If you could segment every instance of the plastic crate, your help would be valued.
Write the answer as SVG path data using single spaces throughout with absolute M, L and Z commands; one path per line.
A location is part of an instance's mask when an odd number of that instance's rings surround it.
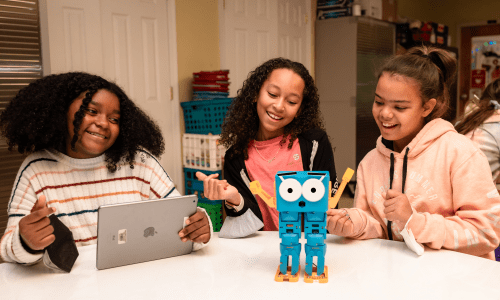
M 221 127 L 228 108 L 233 98 L 215 98 L 217 99 L 184 102 L 180 103 L 183 109 L 185 125 L 185 133 L 202 134 L 221 134 Z
M 207 202 L 220 204 L 224 201 L 220 200 L 210 200 L 204 197 L 203 191 L 204 191 L 203 185 L 202 181 L 198 180 L 195 174 L 199 171 L 207 175 L 215 174 L 215 173 L 219 174 L 218 179 L 221 179 L 222 170 L 215 171 L 211 171 L 189 168 L 184 168 L 184 172 L 185 192 L 186 195 L 190 194 L 194 194 L 198 195 L 199 202 L 202 202 L 209 203 Z
M 193 168 L 201 170 L 213 170 L 211 171 L 221 170 L 226 150 L 223 146 L 219 144 L 219 135 L 186 134 L 185 134 L 183 136 L 183 166 L 186 168 Z
M 214 231 L 219 232 L 222 225 L 222 210 L 223 200 L 210 200 L 204 197 L 203 188 L 203 182 L 196 178 L 196 172 L 200 171 L 207 175 L 218 173 L 220 178 L 222 171 L 210 171 L 195 169 L 188 168 L 184 168 L 185 184 L 185 194 L 187 195 L 194 194 L 198 196 L 198 206 L 204 208 L 210 216 L 214 230 Z
M 214 232 L 219 232 L 222 226 L 222 204 L 215 204 L 202 202 L 198 202 L 198 206 L 205 209 L 209 216 L 211 220 Z

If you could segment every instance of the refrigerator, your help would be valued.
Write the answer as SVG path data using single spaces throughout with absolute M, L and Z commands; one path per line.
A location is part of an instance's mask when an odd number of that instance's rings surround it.
M 380 133 L 372 115 L 372 106 L 380 68 L 387 58 L 395 53 L 395 24 L 367 17 L 353 17 L 347 17 L 317 20 L 315 26 L 315 77 L 320 99 L 320 106 L 325 126 L 334 150 L 335 163 L 338 180 L 341 181 L 342 176 L 348 167 L 356 171 L 360 162 L 369 151 L 375 148 L 377 139 Z M 348 191 L 353 193 L 356 180 L 356 173 L 351 180 Z

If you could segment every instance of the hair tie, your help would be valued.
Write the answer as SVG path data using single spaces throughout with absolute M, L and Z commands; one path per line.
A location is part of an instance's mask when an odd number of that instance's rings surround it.
M 490 100 L 489 103 L 489 105 L 492 105 L 495 110 L 496 110 L 500 109 L 500 105 L 497 100 Z

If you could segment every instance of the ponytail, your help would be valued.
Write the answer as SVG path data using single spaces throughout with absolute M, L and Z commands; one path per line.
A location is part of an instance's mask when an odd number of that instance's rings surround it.
M 423 105 L 432 98 L 436 99 L 436 104 L 433 110 L 425 119 L 426 123 L 434 119 L 442 117 L 448 112 L 449 104 L 449 90 L 455 78 L 457 65 L 455 59 L 446 51 L 439 48 L 424 46 L 418 46 L 412 48 L 404 54 L 391 57 L 382 68 L 379 77 L 385 72 L 391 74 L 398 74 L 416 81 L 420 88 L 420 95 L 423 101 Z

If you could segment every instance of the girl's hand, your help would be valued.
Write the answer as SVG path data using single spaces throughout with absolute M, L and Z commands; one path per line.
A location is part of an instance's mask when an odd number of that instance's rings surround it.
M 233 206 L 238 206 L 241 201 L 239 193 L 237 189 L 229 184 L 228 184 L 226 180 L 221 180 L 215 179 L 220 174 L 213 174 L 208 176 L 200 172 L 196 172 L 196 175 L 199 180 L 203 181 L 204 191 L 204 196 L 211 200 L 225 200 L 229 204 Z
M 384 213 L 387 219 L 393 222 L 395 222 L 399 230 L 403 229 L 413 212 L 411 205 L 406 195 L 398 191 L 394 190 L 388 190 L 384 197 L 385 198 L 384 205 L 385 206 Z
M 207 214 L 201 211 L 198 211 L 187 219 L 186 222 L 187 225 L 179 232 L 179 237 L 180 235 L 182 241 L 185 242 L 189 240 L 200 243 L 207 243 L 210 238 L 210 228 L 208 219 Z
M 42 194 L 31 210 L 30 214 L 22 218 L 19 223 L 19 229 L 20 235 L 24 242 L 33 250 L 42 250 L 51 244 L 55 241 L 54 230 L 53 226 L 50 224 L 50 220 L 47 216 L 55 212 L 56 208 L 48 208 L 46 205 L 46 197 Z
M 352 236 L 359 231 L 361 224 L 354 224 L 351 219 L 346 209 L 329 209 L 327 212 L 327 229 L 330 234 L 334 234 L 340 236 L 348 237 Z

